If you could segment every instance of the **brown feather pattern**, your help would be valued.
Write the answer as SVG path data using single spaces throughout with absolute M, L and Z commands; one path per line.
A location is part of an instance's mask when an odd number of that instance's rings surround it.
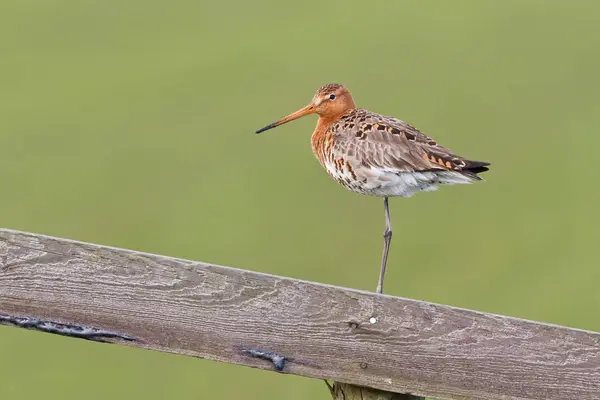
M 391 174 L 418 173 L 430 172 L 428 184 L 448 183 L 441 178 L 449 179 L 448 171 L 456 176 L 460 175 L 468 181 L 462 182 L 481 180 L 477 174 L 488 170 L 489 163 L 469 160 L 456 154 L 441 145 L 411 125 L 393 117 L 385 116 L 363 109 L 354 108 L 348 111 L 329 125 L 328 129 L 317 129 L 312 139 L 315 154 L 321 163 L 337 181 L 351 190 L 367 194 L 375 194 L 363 189 L 367 180 L 376 178 L 385 182 L 393 179 Z M 386 172 L 375 177 L 376 171 Z M 381 187 L 374 185 L 378 192 Z M 429 187 L 421 190 L 434 190 Z M 328 88 L 324 92 L 332 89 Z

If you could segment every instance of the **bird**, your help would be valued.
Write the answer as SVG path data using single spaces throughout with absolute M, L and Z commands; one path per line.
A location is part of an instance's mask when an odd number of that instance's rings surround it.
M 332 178 L 348 190 L 361 194 L 383 198 L 385 219 L 384 245 L 376 293 L 383 293 L 383 285 L 392 235 L 389 197 L 409 197 L 418 192 L 433 191 L 442 185 L 468 184 L 484 180 L 478 174 L 489 170 L 490 162 L 474 161 L 458 155 L 406 122 L 390 116 L 386 116 L 357 107 L 349 90 L 342 84 L 327 84 L 319 88 L 308 105 L 256 131 L 258 134 L 305 116 L 315 114 L 319 117 L 311 139 L 313 153 Z

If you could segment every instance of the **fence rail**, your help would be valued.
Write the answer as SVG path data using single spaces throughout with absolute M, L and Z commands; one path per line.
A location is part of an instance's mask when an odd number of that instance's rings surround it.
M 0 229 L 0 323 L 77 337 L 181 354 L 315 378 L 326 379 L 398 393 L 409 393 L 441 399 L 600 399 L 600 334 L 441 305 L 197 262 L 4 229 Z

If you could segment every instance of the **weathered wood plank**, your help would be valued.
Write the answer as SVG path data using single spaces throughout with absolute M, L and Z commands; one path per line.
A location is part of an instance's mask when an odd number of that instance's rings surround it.
M 267 369 L 281 367 L 282 372 L 349 383 L 393 392 L 414 394 L 442 399 L 600 399 L 600 334 L 456 308 L 190 261 L 7 230 L 0 230 L 0 313 L 89 326 L 133 336 L 135 341 L 109 337 L 107 341 Z

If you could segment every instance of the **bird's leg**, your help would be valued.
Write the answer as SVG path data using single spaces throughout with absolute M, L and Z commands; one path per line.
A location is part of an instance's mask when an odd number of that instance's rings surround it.
M 390 214 L 389 210 L 388 197 L 384 197 L 384 206 L 385 214 L 386 226 L 385 230 L 383 234 L 384 240 L 384 246 L 380 274 L 376 292 L 378 293 L 382 293 L 383 287 L 384 278 L 386 267 L 390 244 L 391 242 L 392 234 Z

